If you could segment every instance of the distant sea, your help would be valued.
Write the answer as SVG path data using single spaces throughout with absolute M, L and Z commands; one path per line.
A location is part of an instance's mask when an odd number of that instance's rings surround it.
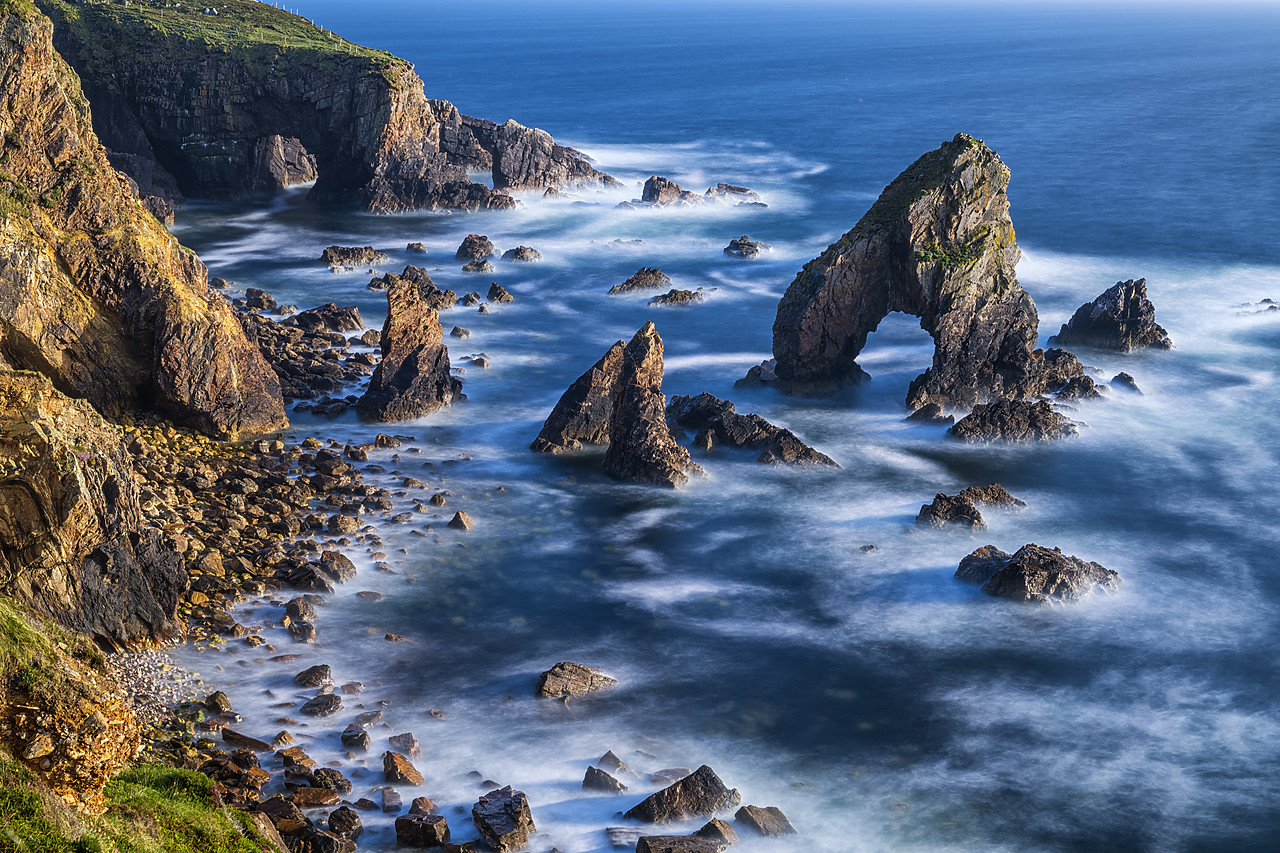
M 395 575 L 375 572 L 373 548 L 352 547 L 360 572 L 321 612 L 320 643 L 293 666 L 253 665 L 249 648 L 183 652 L 183 661 L 226 690 L 250 720 L 274 720 L 294 672 L 317 662 L 367 686 L 348 706 L 386 700 L 389 725 L 421 739 L 426 787 L 459 839 L 475 838 L 468 809 L 483 790 L 468 772 L 526 791 L 540 834 L 531 850 L 604 853 L 604 828 L 654 787 L 648 772 L 709 764 L 752 805 L 780 805 L 801 833 L 790 840 L 742 840 L 751 851 L 1269 851 L 1280 836 L 1280 565 L 1280 449 L 1280 314 L 1261 302 L 1280 295 L 1280 9 L 1272 5 L 595 3 L 481 4 L 294 0 L 320 26 L 412 60 L 428 91 L 472 115 L 540 127 L 590 155 L 626 189 L 550 199 L 528 192 L 515 213 L 378 217 L 312 207 L 299 189 L 265 202 L 190 205 L 174 229 L 218 275 L 299 305 L 356 304 L 372 328 L 387 310 L 363 274 L 333 275 L 316 261 L 325 245 L 375 245 L 462 294 L 499 282 L 516 297 L 487 316 L 459 307 L 440 318 L 472 335 L 448 340 L 469 400 L 420 422 L 389 428 L 294 413 L 297 432 L 367 442 L 381 429 L 414 436 L 411 448 L 375 452 L 370 480 L 399 490 L 406 475 L 450 496 L 407 526 L 374 517 Z M 1033 447 L 962 447 L 937 428 L 903 424 L 906 385 L 929 364 L 933 345 L 913 317 L 886 318 L 859 359 L 872 381 L 832 397 L 809 400 L 731 386 L 769 353 L 775 304 L 798 269 L 851 227 L 902 168 L 960 131 L 985 140 L 1011 169 L 1010 207 L 1023 255 L 1017 274 L 1039 306 L 1041 345 L 1076 308 L 1119 280 L 1142 277 L 1176 348 L 1168 352 L 1078 352 L 1102 382 L 1125 370 L 1145 393 L 1076 404 L 1079 438 Z M 710 392 L 788 428 L 841 463 L 841 471 L 770 468 L 729 450 L 694 455 L 710 475 L 677 492 L 613 483 L 601 473 L 599 452 L 545 459 L 527 450 L 558 395 L 609 347 L 653 319 L 666 344 L 666 393 Z M 958 560 L 985 543 L 1010 551 L 1034 541 L 1119 571 L 1122 589 L 1069 606 L 1021 607 L 952 579 Z M 936 493 L 1000 481 L 1028 508 L 988 514 L 989 529 L 976 535 L 915 531 L 913 517 Z M 720 180 L 756 189 L 769 208 L 616 209 L 655 173 L 700 193 Z M 562 659 L 598 666 L 620 680 L 618 688 L 565 705 L 532 699 L 536 675 Z M 644 265 L 660 267 L 682 289 L 706 288 L 705 302 L 676 310 L 605 292 Z M 546 260 L 475 278 L 452 255 L 469 232 L 485 234 L 501 249 L 532 245 Z M 342 715 L 302 730 L 314 758 L 344 761 L 362 797 L 382 782 L 376 745 L 367 771 L 342 758 Z M 619 798 L 580 790 L 585 767 L 610 748 L 643 775 Z M 759 261 L 733 261 L 721 249 L 743 233 L 773 246 Z M 390 821 L 369 814 L 361 850 L 393 849 Z M 248 604 L 241 621 L 274 624 L 279 605 Z M 444 527 L 456 508 L 477 520 L 469 535 Z M 423 240 L 426 260 L 402 249 Z

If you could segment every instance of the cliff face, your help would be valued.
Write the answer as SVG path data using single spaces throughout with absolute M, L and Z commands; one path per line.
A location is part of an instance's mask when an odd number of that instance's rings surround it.
M 119 428 L 104 421 L 87 403 L 60 395 L 44 378 L 31 373 L 0 372 L 0 593 L 93 638 L 104 648 L 118 649 L 178 638 L 184 633 L 176 609 L 188 582 L 179 557 L 164 541 L 161 532 L 144 525 L 132 465 Z
M 95 128 L 118 166 L 135 178 L 142 192 L 175 202 L 173 187 L 190 196 L 235 198 L 272 190 L 287 182 L 261 162 L 274 149 L 273 136 L 315 161 L 313 196 L 323 200 L 357 199 L 366 210 L 387 213 L 436 208 L 472 210 L 508 208 L 515 204 L 502 188 L 557 185 L 582 174 L 577 153 L 552 144 L 518 181 L 509 181 L 495 168 L 497 191 L 468 180 L 467 168 L 484 168 L 454 145 L 442 145 L 443 113 L 456 123 L 457 111 L 446 101 L 428 101 L 412 65 L 391 55 L 352 44 L 298 17 L 255 0 L 228 0 L 218 4 L 218 15 L 204 15 L 201 6 L 78 4 L 56 0 L 39 0 L 40 8 L 55 21 L 57 47 L 79 72 L 94 113 Z
M 127 182 L 111 166 L 90 125 L 89 109 L 73 71 L 53 49 L 51 23 L 32 11 L 33 15 L 0 14 L 0 128 L 0 360 L 12 367 L 40 371 L 65 393 L 87 399 L 105 416 L 117 417 L 138 408 L 153 408 L 197 429 L 222 437 L 273 430 L 286 424 L 278 380 L 254 347 L 247 342 L 226 301 L 207 289 L 207 270 L 195 255 L 181 246 L 138 201 Z
M 826 390 L 864 375 L 855 361 L 870 333 L 891 310 L 916 315 L 936 342 L 932 367 L 911 383 L 907 401 L 913 409 L 929 403 L 968 408 L 987 399 L 1017 397 L 1039 390 L 1040 355 L 1034 350 L 1038 323 L 1034 302 L 1018 283 L 1013 269 L 1019 257 L 1006 194 L 1010 173 L 994 152 L 975 139 L 961 135 L 922 157 L 893 181 L 854 228 L 803 268 L 780 301 L 772 333 L 777 381 L 786 389 L 803 393 Z

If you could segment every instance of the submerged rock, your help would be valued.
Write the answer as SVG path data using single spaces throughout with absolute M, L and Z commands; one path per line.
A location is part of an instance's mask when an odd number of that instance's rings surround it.
M 620 284 L 614 286 L 609 290 L 609 294 L 617 294 L 646 289 L 652 289 L 671 286 L 672 281 L 661 270 L 656 268 L 643 267 L 633 275 Z
M 1090 303 L 1082 305 L 1056 335 L 1049 339 L 1050 344 L 1086 346 L 1125 352 L 1145 348 L 1169 349 L 1173 346 L 1166 331 L 1155 322 L 1155 310 L 1147 295 L 1146 279 L 1119 281 Z
M 769 245 L 762 242 L 752 241 L 747 234 L 731 241 L 723 250 L 724 254 L 733 257 L 750 259 L 759 256 L 761 252 L 771 249 Z
M 971 413 L 948 430 L 948 436 L 968 442 L 991 441 L 1004 441 L 1020 443 L 1063 439 L 1077 434 L 1077 424 L 1055 411 L 1049 401 L 1002 400 L 976 406 Z
M 535 694 L 541 698 L 557 698 L 567 695 L 581 695 L 615 686 L 619 682 L 600 671 L 580 664 L 569 662 L 559 662 L 549 670 L 541 674 L 535 689 Z
M 473 820 L 478 831 L 483 838 L 496 853 L 510 853 L 524 847 L 535 830 L 534 824 L 525 794 L 507 786 L 482 796 L 472 809 Z
M 1051 550 L 1035 544 L 1026 544 L 1011 556 L 990 545 L 977 549 L 961 561 L 954 577 L 981 585 L 983 590 L 993 595 L 1024 602 L 1074 601 L 1081 598 L 1097 587 L 1114 590 L 1122 583 L 1119 574 L 1094 562 L 1086 562 L 1074 556 L 1064 555 L 1057 547 Z
M 443 342 L 443 331 L 436 311 L 423 302 L 418 285 L 402 279 L 387 290 L 388 314 L 381 333 L 380 347 L 382 358 L 374 370 L 368 388 L 357 404 L 357 410 L 366 421 L 401 421 L 428 415 L 461 396 L 461 383 L 451 376 L 448 351 Z
M 835 461 L 805 444 L 787 429 L 777 427 L 756 414 L 741 415 L 734 412 L 734 404 L 704 392 L 694 397 L 684 396 L 673 397 L 666 411 L 667 418 L 680 426 L 699 430 L 693 440 L 693 447 L 709 450 L 718 445 L 761 451 L 757 461 L 770 464 L 824 465 L 839 468 Z
M 333 245 L 326 248 L 320 257 L 320 262 L 332 267 L 369 267 L 392 262 L 390 256 L 377 250 L 373 246 L 357 247 L 348 247 Z
M 1018 284 L 1014 269 L 1020 254 L 1015 242 L 1006 193 L 1010 173 L 998 156 L 980 141 L 962 134 L 922 157 L 896 178 L 853 229 L 803 268 L 780 301 L 773 328 L 776 385 L 791 393 L 822 393 L 866 376 L 855 361 L 871 332 L 891 310 L 916 315 L 935 343 L 932 367 L 911 383 L 906 402 L 913 409 L 932 403 L 969 408 L 992 398 L 1018 398 L 1040 391 L 1039 363 L 1036 355 L 1037 315 L 1033 300 Z
M 626 812 L 626 817 L 650 823 L 664 823 L 698 817 L 712 817 L 719 811 L 739 805 L 741 799 L 737 789 L 728 789 L 709 766 L 703 765 L 693 773 L 650 796 Z

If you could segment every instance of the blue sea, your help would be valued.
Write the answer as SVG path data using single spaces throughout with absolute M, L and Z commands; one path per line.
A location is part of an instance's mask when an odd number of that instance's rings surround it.
M 384 736 L 412 730 L 423 743 L 424 794 L 441 806 L 457 841 L 477 837 L 468 810 L 483 789 L 469 772 L 526 791 L 538 831 L 533 852 L 604 853 L 618 814 L 655 789 L 650 772 L 708 764 L 750 804 L 781 806 L 800 834 L 784 840 L 744 838 L 735 849 L 751 851 L 1274 851 L 1280 832 L 1280 500 L 1280 313 L 1261 303 L 1280 294 L 1280 7 L 1224 4 L 468 3 L 296 0 L 300 13 L 345 37 L 411 59 L 430 96 L 452 100 L 463 113 L 540 127 L 588 154 L 626 188 L 548 198 L 528 192 L 516 212 L 382 217 L 314 208 L 299 188 L 269 201 L 190 204 L 173 229 L 219 276 L 303 306 L 353 303 L 376 329 L 387 308 L 364 272 L 335 276 L 316 261 L 325 245 L 376 245 L 394 258 L 380 273 L 414 262 L 460 294 L 499 282 L 516 298 L 484 315 L 460 306 L 440 318 L 472 333 L 448 343 L 469 399 L 422 421 L 389 428 L 295 413 L 295 433 L 369 442 L 380 429 L 415 437 L 410 446 L 374 452 L 369 480 L 396 488 L 409 476 L 451 496 L 407 526 L 369 515 L 385 545 L 350 547 L 361 573 L 323 608 L 318 646 L 293 646 L 277 627 L 282 597 L 245 604 L 238 617 L 302 660 L 281 666 L 237 642 L 180 655 L 272 735 L 282 699 L 305 699 L 290 677 L 315 662 L 367 687 L 333 721 L 287 726 L 318 760 L 343 762 L 362 797 L 380 785 Z M 937 428 L 904 424 L 907 383 L 930 364 L 932 343 L 915 318 L 891 314 L 858 360 L 873 379 L 830 398 L 800 399 L 732 385 L 769 354 L 775 304 L 799 268 L 852 226 L 902 168 L 960 131 L 985 140 L 1013 171 L 1008 195 L 1023 257 L 1017 275 L 1039 306 L 1041 345 L 1077 308 L 1119 280 L 1145 277 L 1172 352 L 1078 352 L 1103 380 L 1125 370 L 1145 392 L 1074 404 L 1079 438 L 1029 447 L 959 446 Z M 734 451 L 694 452 L 709 475 L 678 491 L 619 484 L 603 476 L 600 451 L 550 459 L 527 450 L 558 395 L 611 345 L 652 319 L 666 345 L 666 394 L 712 393 L 788 428 L 841 464 L 841 470 L 770 468 Z M 1123 587 L 1069 606 L 1022 607 L 952 579 L 958 560 L 982 544 L 1011 551 L 1032 541 L 1118 570 Z M 913 516 L 937 492 L 1000 481 L 1028 508 L 987 513 L 990 529 L 977 535 L 916 531 Z M 616 209 L 656 173 L 699 193 L 721 181 L 756 189 L 769 208 Z M 532 698 L 537 674 L 564 659 L 599 667 L 620 681 L 618 688 L 564 705 Z M 501 249 L 532 245 L 545 261 L 469 277 L 453 253 L 467 233 L 485 234 Z M 646 295 L 606 295 L 641 266 L 661 267 L 681 289 L 706 288 L 703 304 L 650 309 Z M 389 701 L 367 768 L 345 758 L 337 736 L 354 712 Z M 609 749 L 642 774 L 618 797 L 580 790 L 585 769 Z M 721 249 L 743 233 L 772 246 L 758 261 L 731 260 Z M 390 819 L 367 815 L 363 851 L 394 848 Z M 444 527 L 457 508 L 476 520 L 470 534 Z M 374 571 L 380 549 L 397 574 Z M 426 259 L 402 249 L 422 240 Z

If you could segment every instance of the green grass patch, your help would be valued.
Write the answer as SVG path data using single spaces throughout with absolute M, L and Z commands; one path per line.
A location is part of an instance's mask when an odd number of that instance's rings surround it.
M 0 754 L 0 851 L 16 853 L 96 853 L 103 850 L 100 839 L 95 835 L 84 832 L 77 819 L 68 813 L 64 806 L 41 788 L 31 772 L 15 761 Z
M 120 773 L 107 784 L 105 792 L 109 807 L 101 820 L 104 838 L 122 853 L 261 853 L 265 848 L 263 839 L 251 830 L 249 822 L 236 812 L 224 810 L 214 805 L 211 779 L 198 773 L 155 765 L 140 765 Z

